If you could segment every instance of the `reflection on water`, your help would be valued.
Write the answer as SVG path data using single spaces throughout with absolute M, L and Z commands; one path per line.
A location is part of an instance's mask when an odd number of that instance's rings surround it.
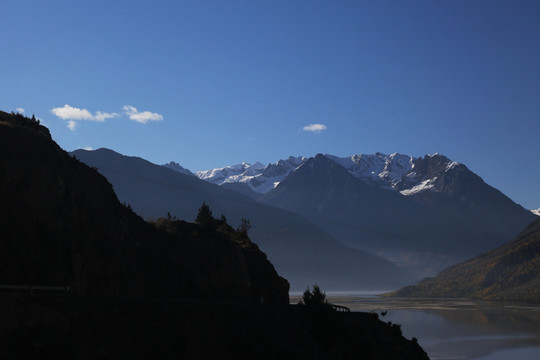
M 351 311 L 388 312 L 381 320 L 401 324 L 404 337 L 410 338 L 415 337 L 432 360 L 455 359 L 479 359 L 486 360 L 515 359 L 536 360 L 540 359 L 540 306 L 507 303 L 487 302 L 462 299 L 406 299 L 384 298 L 372 294 L 326 293 L 330 302 L 349 307 Z M 291 302 L 298 302 L 296 296 L 291 296 Z

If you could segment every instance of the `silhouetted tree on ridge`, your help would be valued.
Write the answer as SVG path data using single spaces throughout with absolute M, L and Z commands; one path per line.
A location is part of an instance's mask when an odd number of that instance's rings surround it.
M 210 208 L 206 202 L 203 202 L 203 203 L 199 209 L 195 222 L 196 223 L 204 227 L 212 227 L 216 222 L 212 214 L 212 212 Z
M 304 292 L 299 304 L 312 307 L 323 307 L 330 306 L 326 297 L 326 294 L 320 289 L 319 285 L 315 284 L 312 291 L 310 290 L 309 286 Z

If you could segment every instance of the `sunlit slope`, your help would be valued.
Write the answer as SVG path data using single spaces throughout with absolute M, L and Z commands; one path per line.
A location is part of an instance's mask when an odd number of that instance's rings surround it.
M 466 297 L 482 299 L 522 301 L 539 303 L 540 299 L 540 218 L 532 223 L 514 240 L 496 249 L 478 256 L 470 260 L 445 270 L 434 278 L 423 279 L 418 285 L 406 287 L 392 294 L 396 296 L 411 297 Z

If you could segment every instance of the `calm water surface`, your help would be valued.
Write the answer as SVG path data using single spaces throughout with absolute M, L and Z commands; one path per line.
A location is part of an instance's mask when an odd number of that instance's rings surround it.
M 380 316 L 381 320 L 400 324 L 404 336 L 410 339 L 415 337 L 432 360 L 470 359 L 487 360 L 540 360 L 540 306 L 509 303 L 488 302 L 463 299 L 390 299 L 377 296 L 378 292 L 327 292 L 327 297 L 331 303 L 347 306 L 353 311 L 382 312 L 387 310 L 386 316 Z M 291 303 L 297 303 L 301 293 L 291 293 Z

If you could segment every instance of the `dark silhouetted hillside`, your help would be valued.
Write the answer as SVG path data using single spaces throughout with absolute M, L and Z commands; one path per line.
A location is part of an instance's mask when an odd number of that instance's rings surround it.
M 172 299 L 89 299 L 68 298 L 57 299 L 32 297 L 24 298 L 0 297 L 0 346 L 5 359 L 113 359 L 223 359 L 240 360 L 265 359 L 269 360 L 290 359 L 428 360 L 427 355 L 416 342 L 403 338 L 399 327 L 378 320 L 377 315 L 368 313 L 318 313 L 292 305 L 197 302 Z
M 144 221 L 129 208 L 118 201 L 112 187 L 101 174 L 70 156 L 53 142 L 47 129 L 19 115 L 12 115 L 1 112 L 0 117 L 0 184 L 1 200 L 0 233 L 0 284 L 21 285 L 70 286 L 72 293 L 84 295 L 116 296 L 120 295 L 143 296 L 169 296 L 228 300 L 257 301 L 262 297 L 269 301 L 286 303 L 288 299 L 288 283 L 279 277 L 264 255 L 254 246 L 243 246 L 250 243 L 248 239 L 242 239 L 243 245 L 228 234 L 214 229 L 197 230 L 198 224 L 182 224 L 182 231 L 167 233 Z

